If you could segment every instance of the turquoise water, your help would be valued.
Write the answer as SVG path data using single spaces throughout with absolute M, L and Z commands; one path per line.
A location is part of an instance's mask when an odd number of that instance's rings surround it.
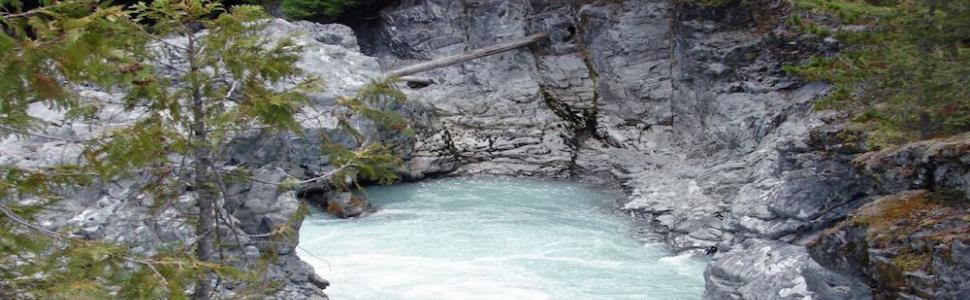
M 630 233 L 633 225 L 631 219 L 610 209 L 618 194 L 578 183 L 506 178 L 472 179 L 463 178 L 369 188 L 366 194 L 381 211 L 361 219 L 338 220 L 317 212 L 308 217 L 301 227 L 299 255 L 332 284 L 326 291 L 333 300 L 355 299 L 698 299 L 702 293 L 704 261 L 686 256 L 673 256 L 660 245 L 645 245 L 634 239 Z

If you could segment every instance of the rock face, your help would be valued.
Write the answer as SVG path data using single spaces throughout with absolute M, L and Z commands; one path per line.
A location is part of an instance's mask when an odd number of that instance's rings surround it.
M 427 73 L 437 84 L 409 91 L 412 100 L 422 103 L 431 112 L 424 121 L 412 164 L 421 165 L 438 163 L 437 171 L 453 169 L 457 174 L 477 173 L 550 176 L 603 176 L 625 185 L 633 196 L 625 208 L 649 214 L 671 233 L 669 243 L 679 250 L 731 244 L 749 237 L 798 239 L 796 232 L 822 227 L 861 198 L 846 191 L 859 189 L 848 160 L 861 149 L 850 147 L 832 152 L 825 135 L 838 135 L 837 118 L 809 112 L 809 102 L 827 90 L 823 84 L 804 84 L 782 73 L 781 66 L 826 49 L 827 44 L 804 42 L 775 24 L 758 27 L 747 10 L 710 11 L 681 7 L 666 1 L 503 1 L 470 2 L 425 0 L 404 2 L 384 8 L 374 20 L 356 27 L 366 53 L 379 57 L 386 68 L 452 54 L 541 31 L 551 32 L 550 41 L 537 47 L 510 52 Z
M 734 251 L 732 255 L 722 257 L 713 262 L 704 273 L 707 279 L 704 298 L 711 299 L 870 299 L 871 295 L 867 286 L 857 279 L 831 271 L 814 261 L 804 247 L 793 245 L 778 241 L 750 239 L 744 242 L 744 250 Z
M 630 194 L 623 208 L 648 224 L 654 235 L 677 251 L 717 252 L 706 274 L 708 299 L 861 299 L 896 295 L 955 298 L 966 296 L 966 239 L 937 239 L 933 230 L 925 238 L 903 241 L 877 235 L 859 218 L 882 212 L 878 203 L 896 203 L 878 196 L 920 189 L 968 193 L 967 147 L 956 140 L 915 144 L 896 151 L 855 157 L 866 151 L 859 134 L 843 129 L 841 118 L 833 113 L 812 111 L 811 102 L 828 90 L 824 84 L 802 82 L 784 73 L 781 66 L 836 49 L 838 42 L 802 38 L 783 27 L 786 1 L 765 1 L 757 7 L 702 8 L 667 0 L 554 1 L 550 0 L 407 0 L 373 2 L 375 14 L 353 22 L 352 27 L 274 20 L 267 36 L 304 32 L 297 40 L 309 49 L 299 63 L 304 70 L 323 77 L 329 90 L 315 96 L 300 119 L 306 132 L 336 129 L 330 108 L 337 96 L 350 94 L 383 71 L 544 31 L 552 36 L 546 43 L 424 73 L 435 82 L 427 87 L 404 88 L 412 105 L 397 108 L 410 118 L 418 136 L 402 145 L 409 180 L 438 175 L 491 174 L 554 177 L 580 177 L 619 185 Z M 79 192 L 67 205 L 79 215 L 51 217 L 51 227 L 71 225 L 81 229 L 80 234 L 143 245 L 147 252 L 167 241 L 194 239 L 192 227 L 178 220 L 141 221 L 151 205 L 130 190 L 137 182 L 127 182 L 108 190 Z M 227 153 L 226 166 L 248 166 L 260 179 L 311 178 L 333 170 L 328 158 L 303 136 L 254 133 L 239 137 Z M 232 186 L 225 213 L 245 234 L 258 236 L 285 226 L 300 225 L 291 218 L 301 207 L 296 195 L 259 182 Z M 281 258 L 265 274 L 286 283 L 277 298 L 325 297 L 320 290 L 328 284 L 294 255 L 296 238 L 278 243 L 262 243 L 258 237 L 243 241 L 247 246 L 237 257 L 256 257 L 271 250 Z M 4 140 L 0 162 L 28 166 L 75 158 L 78 146 L 68 141 L 35 138 Z M 940 230 L 963 230 L 954 205 L 937 209 Z M 47 134 L 82 138 L 93 133 L 91 128 L 63 126 Z M 194 207 L 191 193 L 176 200 L 172 209 Z M 329 195 L 347 213 L 352 197 Z M 361 123 L 360 129 L 369 137 L 386 137 L 378 130 Z M 911 257 L 906 250 L 932 249 L 931 257 Z M 104 115 L 106 128 L 131 121 Z M 57 122 L 58 114 L 37 107 L 35 113 Z M 886 226 L 912 226 L 912 215 Z M 899 257 L 904 268 L 892 269 L 890 262 Z M 86 91 L 99 98 L 117 95 Z M 350 138 L 334 132 L 338 141 Z M 220 290 L 232 296 L 232 286 Z
M 412 173 L 491 174 L 563 177 L 573 176 L 620 184 L 631 195 L 624 207 L 646 222 L 675 251 L 718 249 L 708 275 L 709 299 L 730 298 L 865 297 L 869 289 L 861 281 L 834 273 L 814 274 L 823 268 L 812 260 L 803 244 L 871 198 L 870 180 L 851 164 L 852 157 L 865 151 L 857 134 L 843 131 L 840 118 L 829 112 L 812 112 L 810 103 L 828 90 L 826 85 L 804 83 L 784 73 L 782 65 L 797 63 L 813 54 L 834 50 L 835 41 L 809 40 L 786 30 L 782 23 L 785 1 L 767 1 L 756 9 L 736 7 L 709 9 L 663 0 L 593 1 L 491 0 L 473 1 L 415 0 L 394 2 L 355 27 L 365 53 L 379 58 L 384 70 L 465 51 L 543 31 L 551 33 L 549 42 L 425 73 L 436 84 L 408 91 L 411 100 L 420 103 L 427 111 L 416 123 L 420 130 L 411 162 Z M 783 268 L 787 274 L 775 275 L 746 261 L 755 257 L 793 262 Z
M 848 219 L 826 231 L 809 247 L 812 257 L 822 265 L 846 275 L 862 279 L 873 288 L 876 297 L 882 299 L 964 299 L 970 297 L 970 194 L 968 182 L 970 167 L 970 133 L 955 137 L 915 143 L 898 148 L 860 155 L 854 162 L 875 179 L 877 190 L 888 194 L 854 211 Z
M 948 190 L 970 194 L 970 133 L 947 138 L 931 140 L 908 144 L 901 147 L 861 155 L 854 160 L 854 164 L 875 178 L 877 189 L 883 194 L 890 194 L 908 190 L 924 189 L 935 190 Z
M 409 99 L 422 105 L 429 114 L 427 119 L 418 120 L 419 137 L 411 163 L 413 168 L 424 168 L 438 172 L 454 172 L 458 174 L 486 173 L 490 174 L 568 177 L 575 150 L 573 124 L 560 118 L 548 105 L 536 70 L 540 62 L 531 52 L 524 50 L 508 52 L 452 67 L 432 71 L 427 74 L 438 84 L 410 92 Z M 366 53 L 380 57 L 387 68 L 457 53 L 530 34 L 528 19 L 533 9 L 527 1 L 484 1 L 475 6 L 459 1 L 440 0 L 436 1 L 409 1 L 383 10 L 377 24 L 358 30 Z M 577 101 L 592 102 L 591 80 L 581 60 L 573 53 L 566 64 L 572 69 L 559 75 L 570 76 L 577 89 L 585 88 L 586 99 L 577 94 Z M 561 90 L 570 91 L 570 82 L 567 78 Z
M 850 219 L 827 231 L 810 247 L 813 258 L 823 265 L 844 274 L 864 279 L 872 287 L 878 299 L 964 299 L 970 296 L 970 251 L 970 214 L 967 210 L 970 205 L 965 198 L 953 203 L 939 198 L 944 197 L 924 190 L 917 190 L 883 197 L 862 207 L 852 215 Z

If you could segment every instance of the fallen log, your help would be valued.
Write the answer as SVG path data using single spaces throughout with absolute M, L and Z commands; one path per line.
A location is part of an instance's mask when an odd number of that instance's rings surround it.
M 541 41 L 548 38 L 549 34 L 544 32 L 531 35 L 517 40 L 506 42 L 483 48 L 473 50 L 425 62 L 390 71 L 384 74 L 384 78 L 400 78 L 422 72 L 449 66 L 480 58 L 524 47 Z
M 420 84 L 428 85 L 434 83 L 434 82 L 431 78 L 414 76 L 400 76 L 397 80 L 409 83 Z

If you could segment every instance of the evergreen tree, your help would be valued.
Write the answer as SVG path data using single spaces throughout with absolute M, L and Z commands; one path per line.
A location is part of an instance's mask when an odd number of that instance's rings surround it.
M 835 88 L 829 97 L 817 104 L 819 108 L 832 108 L 846 111 L 852 115 L 855 126 L 868 133 L 871 144 L 878 147 L 911 141 L 949 135 L 970 130 L 970 47 L 970 0 L 899 0 L 895 1 L 811 0 L 799 0 L 795 2 L 802 11 L 789 22 L 805 31 L 822 37 L 834 37 L 846 46 L 837 56 L 817 57 L 804 66 L 789 67 L 789 71 L 802 75 L 811 80 L 822 80 L 832 83 Z M 810 20 L 827 18 L 803 18 L 814 15 L 836 18 L 837 22 L 824 24 Z
M 10 299 L 25 298 L 107 298 L 111 295 L 140 295 L 148 297 L 165 288 L 181 288 L 179 278 L 198 267 L 208 267 L 194 259 L 174 252 L 161 253 L 147 257 L 128 252 L 126 246 L 74 238 L 62 232 L 55 232 L 34 224 L 33 216 L 58 201 L 63 188 L 92 185 L 96 179 L 86 167 L 77 165 L 57 165 L 31 170 L 5 165 L 0 167 L 0 298 Z M 92 83 L 108 86 L 116 84 L 114 64 L 101 62 L 118 62 L 114 50 L 142 43 L 141 36 L 130 31 L 129 13 L 120 8 L 97 8 L 96 3 L 73 1 L 45 3 L 40 7 L 24 11 L 22 2 L 4 0 L 0 5 L 0 26 L 4 30 L 0 34 L 0 130 L 5 133 L 27 134 L 38 125 L 26 112 L 31 103 L 45 103 L 53 107 L 77 111 L 81 106 L 69 89 L 60 84 L 61 80 Z
M 127 8 L 103 6 L 89 0 L 49 2 L 40 7 L 24 11 L 20 2 L 1 2 L 3 29 L 0 44 L 0 132 L 31 136 L 38 125 L 27 112 L 28 105 L 42 102 L 77 116 L 93 116 L 106 104 L 75 95 L 72 85 L 84 84 L 125 91 L 124 108 L 144 111 L 143 116 L 129 127 L 105 133 L 102 137 L 84 142 L 86 148 L 82 163 L 32 170 L 0 165 L 0 291 L 33 299 L 89 293 L 92 297 L 122 296 L 126 298 L 184 298 L 183 292 L 194 286 L 193 299 L 210 299 L 216 276 L 239 280 L 254 277 L 230 268 L 217 259 L 219 226 L 234 227 L 220 215 L 219 199 L 226 199 L 226 178 L 259 180 L 245 176 L 245 170 L 226 170 L 219 162 L 227 146 L 238 133 L 260 130 L 303 134 L 294 115 L 307 100 L 306 94 L 319 89 L 319 79 L 305 75 L 295 66 L 302 48 L 286 36 L 272 41 L 262 35 L 266 16 L 257 6 L 236 6 L 226 10 L 218 3 L 196 0 L 160 0 Z M 148 257 L 129 252 L 124 245 L 79 239 L 35 225 L 31 217 L 60 198 L 64 188 L 107 183 L 137 174 L 150 177 L 142 190 L 155 198 L 157 208 L 164 209 L 180 194 L 193 194 L 198 210 L 185 213 L 193 216 L 197 235 L 192 256 L 180 247 Z M 379 182 L 393 182 L 398 159 L 390 153 L 389 146 L 358 138 L 356 145 L 326 144 L 336 170 L 315 178 L 274 183 L 282 188 L 297 189 L 313 184 L 347 185 L 346 178 L 366 177 Z M 385 83 L 375 83 L 356 96 L 338 101 L 348 117 L 360 115 L 401 133 L 407 129 L 402 117 L 373 107 L 381 102 L 402 100 L 404 96 Z M 355 136 L 360 137 L 344 118 L 340 123 Z M 38 197 L 46 201 L 25 203 L 25 197 Z M 328 140 L 325 132 L 319 132 L 323 141 Z M 288 234 L 283 230 L 268 235 Z

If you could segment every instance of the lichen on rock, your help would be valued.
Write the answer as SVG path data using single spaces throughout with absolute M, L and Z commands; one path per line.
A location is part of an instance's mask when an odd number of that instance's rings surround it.
M 886 194 L 855 210 L 843 221 L 826 231 L 809 246 L 812 257 L 827 268 L 865 280 L 872 287 L 876 296 L 883 298 L 940 299 L 960 299 L 970 295 L 970 285 L 966 284 L 970 278 L 970 262 L 966 252 L 970 239 L 970 194 L 966 178 L 970 173 L 970 135 L 964 134 L 952 137 L 919 142 L 861 155 L 853 161 L 856 166 L 874 179 L 874 190 Z

